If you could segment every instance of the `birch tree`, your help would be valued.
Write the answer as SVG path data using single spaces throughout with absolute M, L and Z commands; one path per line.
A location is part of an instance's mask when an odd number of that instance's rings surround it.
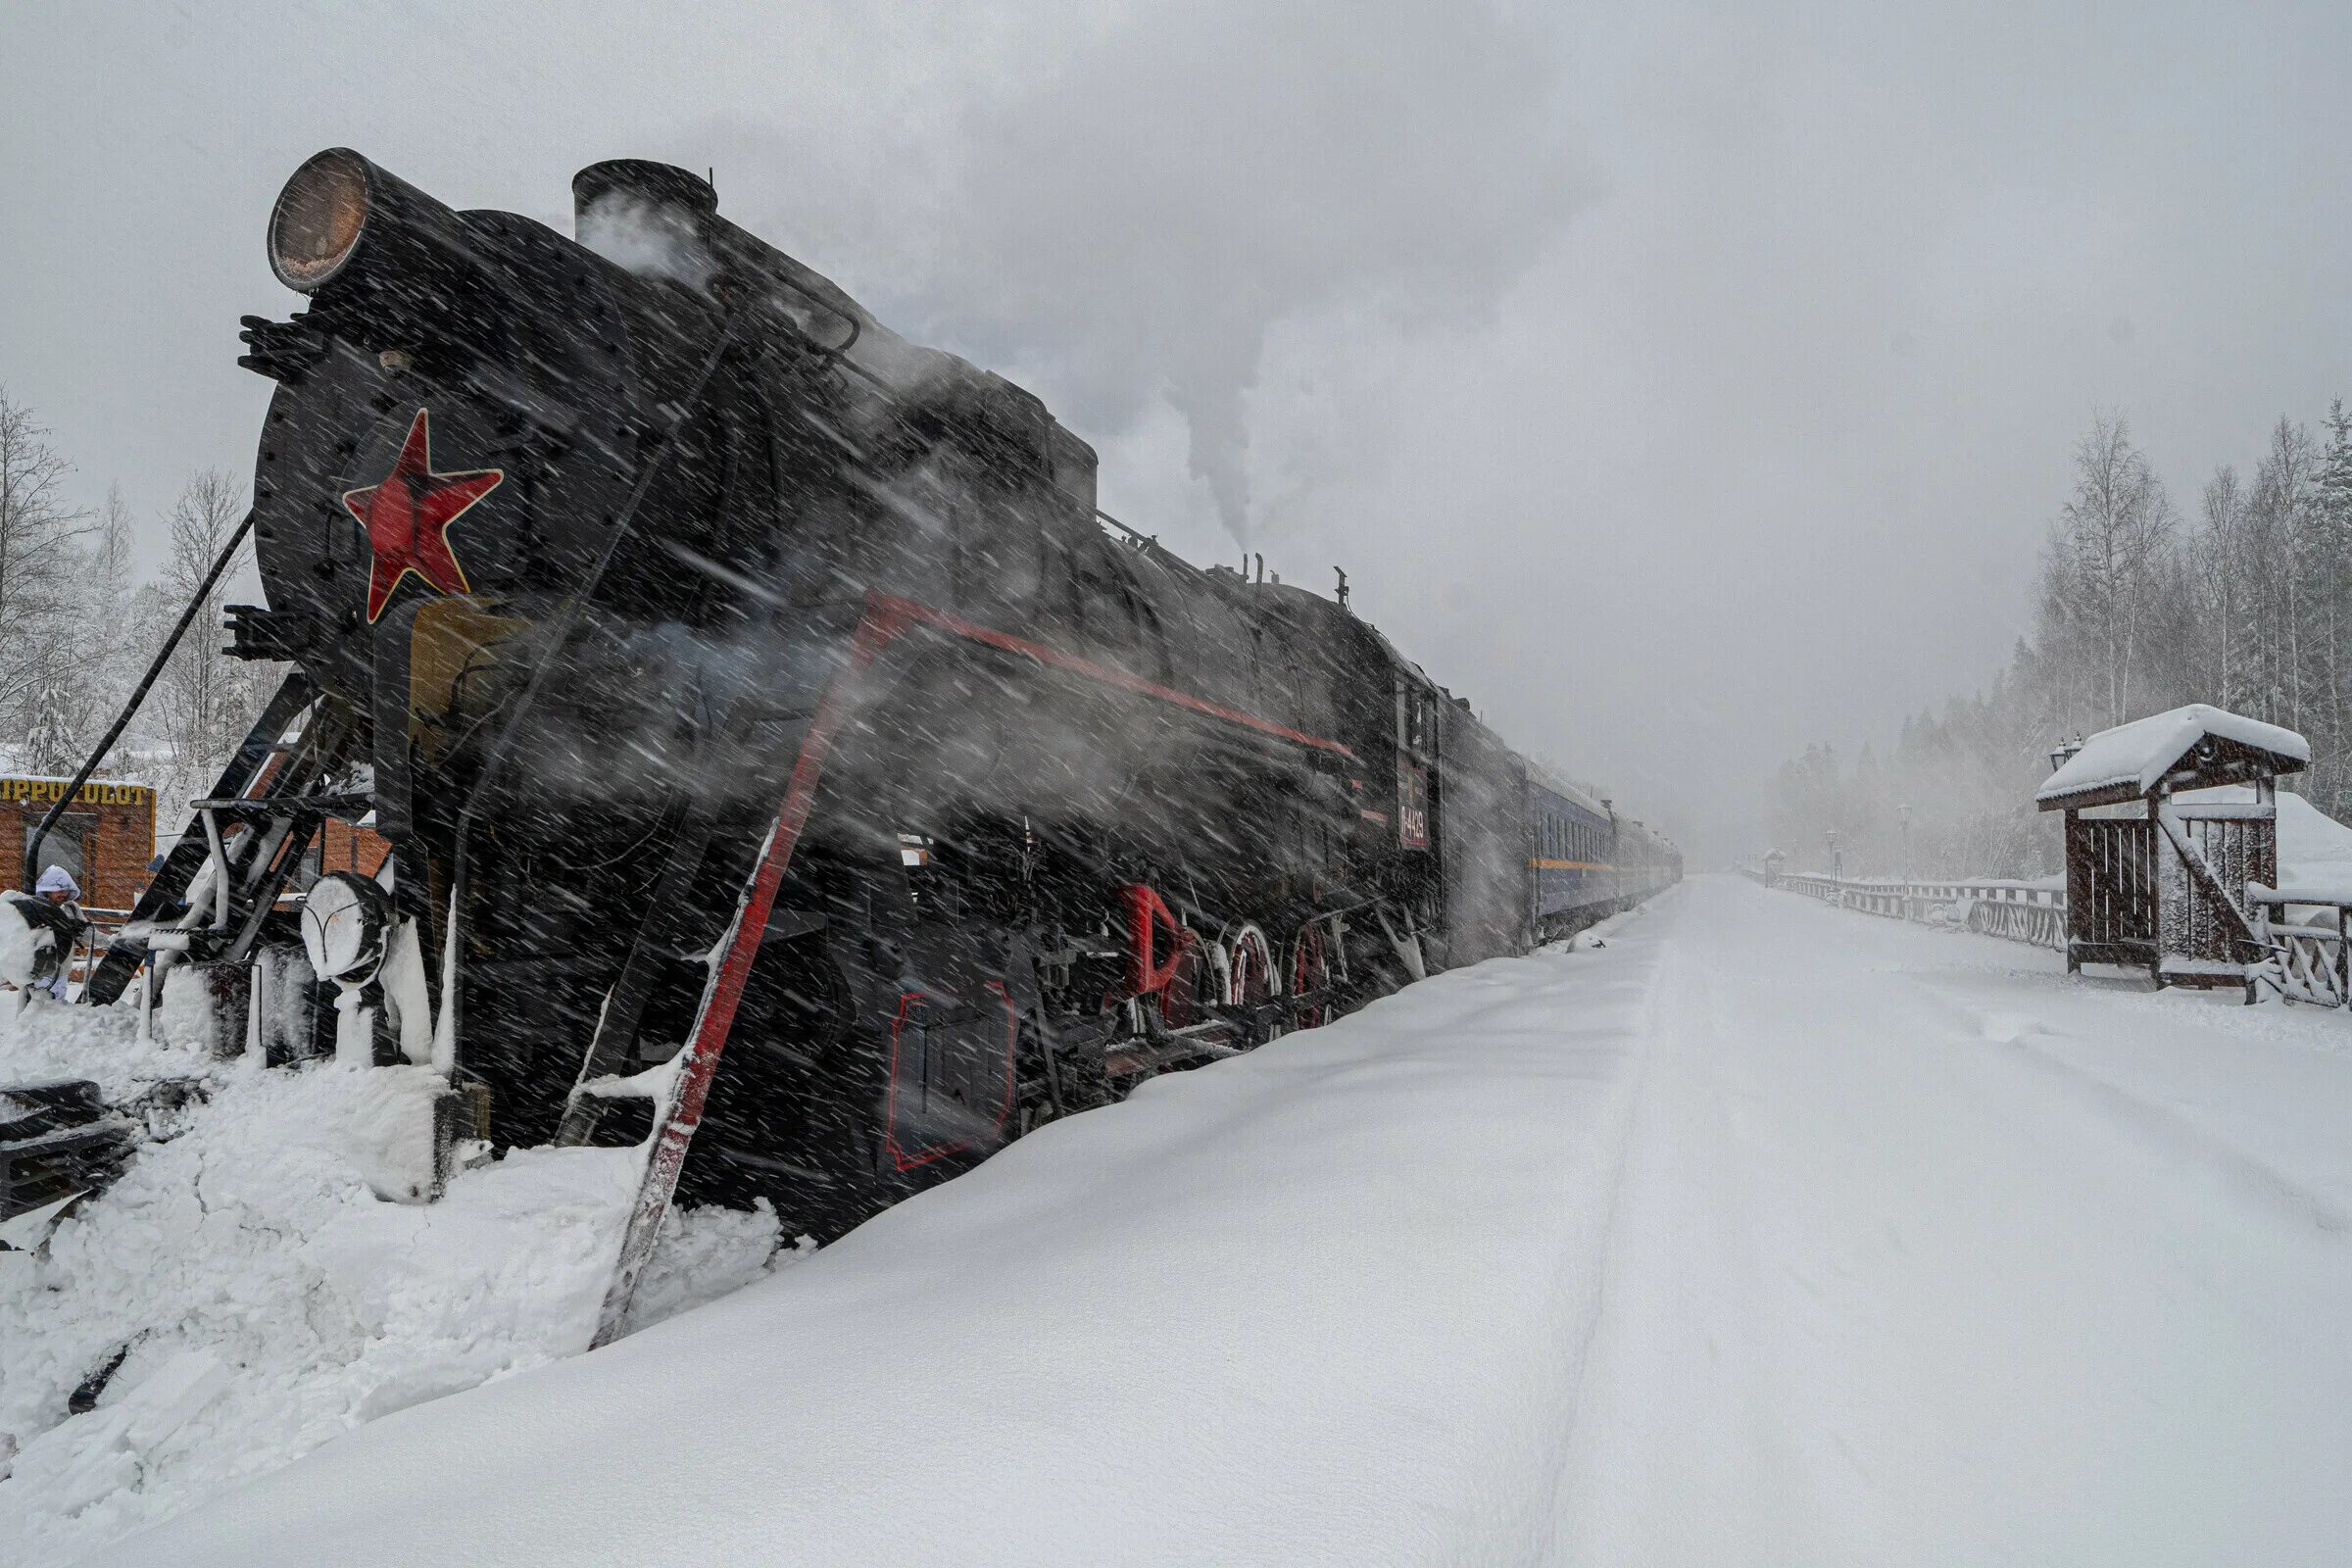
M 12 401 L 0 387 L 0 719 L 13 739 L 22 740 L 34 719 L 32 709 L 39 693 L 61 675 L 74 651 L 71 599 L 81 558 L 80 543 L 88 518 L 69 503 L 64 486 L 73 466 L 53 448 L 28 408 Z
M 2143 654 L 2141 638 L 2155 607 L 2160 562 L 2175 532 L 2176 515 L 2163 485 L 2143 454 L 2132 443 L 2127 421 L 2119 415 L 2100 413 L 2076 450 L 2077 486 L 2052 531 L 2045 562 L 2042 614 L 2045 638 L 2060 643 L 2072 657 L 2070 672 L 2082 677 L 2082 696 L 2100 726 L 2121 722 L 2132 705 L 2133 678 Z
M 250 727 L 261 701 L 249 665 L 222 653 L 220 633 L 229 582 L 250 559 L 250 542 L 239 545 L 239 560 L 207 594 L 189 633 L 165 666 L 152 697 L 154 719 L 169 760 L 168 800 L 174 808 L 209 788 Z M 207 469 L 194 474 L 175 502 L 169 518 L 169 544 L 159 582 L 141 596 L 147 646 L 158 645 L 178 612 L 193 598 L 241 520 L 244 509 L 238 488 L 220 470 Z

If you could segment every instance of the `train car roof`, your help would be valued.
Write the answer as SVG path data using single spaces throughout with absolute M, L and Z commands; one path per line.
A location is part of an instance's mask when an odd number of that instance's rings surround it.
M 1609 816 L 1609 808 L 1585 791 L 1564 782 L 1530 760 L 1527 765 L 1531 782 L 1549 793 L 1597 816 Z

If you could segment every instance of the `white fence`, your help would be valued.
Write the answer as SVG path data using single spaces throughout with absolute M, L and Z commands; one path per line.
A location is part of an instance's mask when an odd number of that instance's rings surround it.
M 2045 883 L 1994 880 L 1899 881 L 1876 879 L 1841 879 L 1816 873 L 1783 873 L 1776 877 L 1751 870 L 1753 879 L 1844 907 L 1896 918 L 1949 925 L 2065 952 L 2067 943 L 2067 898 L 2063 889 Z M 2257 886 L 2248 889 L 2248 907 L 2259 916 L 2255 925 L 2273 951 L 2260 978 L 2292 1001 L 2332 1007 L 2352 1005 L 2352 899 L 2333 900 Z
M 2296 1000 L 2331 1006 L 2352 1006 L 2351 944 L 2347 944 L 2347 926 L 2352 923 L 2352 900 L 2317 900 L 2305 895 L 2256 887 L 2248 889 L 2252 907 L 2271 916 L 2262 923 L 2273 949 L 2273 963 L 2280 991 Z

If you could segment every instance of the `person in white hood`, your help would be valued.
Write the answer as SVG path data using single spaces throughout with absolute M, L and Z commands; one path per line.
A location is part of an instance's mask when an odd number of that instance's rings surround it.
M 43 870 L 36 883 L 35 892 L 47 902 L 77 921 L 81 918 L 77 904 L 79 889 L 74 877 L 61 866 L 53 864 Z M 56 975 L 38 987 L 60 1001 L 67 1001 L 67 987 L 72 961 L 70 953 L 61 959 Z

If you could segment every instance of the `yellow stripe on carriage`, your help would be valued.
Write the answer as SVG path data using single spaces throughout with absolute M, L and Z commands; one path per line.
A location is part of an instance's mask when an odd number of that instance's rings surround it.
M 1592 862 L 1537 858 L 1532 858 L 1529 862 L 1532 868 L 1554 870 L 1581 870 L 1607 871 L 1616 869 L 1613 864 L 1602 862 Z

